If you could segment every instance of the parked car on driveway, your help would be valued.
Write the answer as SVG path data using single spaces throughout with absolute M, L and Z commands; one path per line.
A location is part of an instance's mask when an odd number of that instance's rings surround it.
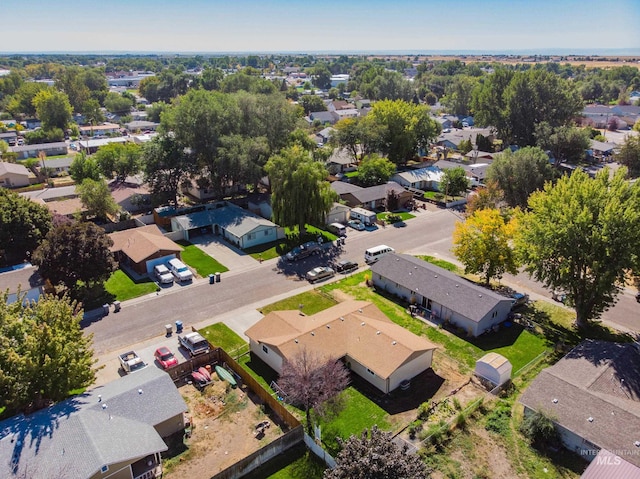
M 309 282 L 313 283 L 319 281 L 333 277 L 335 275 L 335 271 L 329 267 L 316 267 L 306 273 L 306 278 Z
M 362 231 L 366 229 L 365 225 L 359 220 L 351 220 L 348 222 L 348 226 L 358 231 Z
M 178 364 L 178 360 L 168 348 L 163 346 L 159 348 L 155 351 L 154 355 L 156 359 L 163 369 L 167 369 Z
M 285 256 L 288 261 L 297 261 L 301 259 L 305 258 L 311 255 L 320 253 L 321 248 L 319 244 L 315 242 L 308 242 L 294 248 L 289 252 Z
M 358 263 L 352 261 L 346 260 L 342 260 L 336 264 L 336 268 L 335 268 L 338 273 L 348 273 L 355 270 L 359 267 Z
M 162 264 L 154 265 L 153 273 L 157 280 L 162 284 L 173 283 L 174 279 L 173 274 L 169 270 L 166 265 Z
M 191 281 L 193 278 L 193 274 L 185 264 L 177 258 L 174 258 L 169 261 L 168 266 L 177 281 Z

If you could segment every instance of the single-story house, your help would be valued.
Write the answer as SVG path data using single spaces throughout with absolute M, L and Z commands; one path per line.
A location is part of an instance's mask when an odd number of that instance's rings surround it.
M 150 141 L 156 136 L 157 136 L 157 133 L 153 132 L 155 133 L 141 134 L 133 134 L 128 137 L 133 141 L 133 142 L 137 144 L 141 144 L 146 143 Z
M 618 456 L 640 469 L 640 346 L 636 343 L 617 343 L 595 340 L 588 340 L 581 343 L 554 365 L 544 369 L 532 382 L 520 399 L 524 407 L 525 415 L 537 411 L 543 412 L 552 418 L 564 446 L 589 461 L 594 460 L 603 449 Z M 606 477 L 636 477 L 623 474 L 625 466 L 622 462 L 614 461 L 606 468 L 609 473 Z
M 135 120 L 125 124 L 126 129 L 131 132 L 148 130 L 151 131 L 156 131 L 156 130 L 160 124 L 159 123 L 143 120 Z
M 93 154 L 101 147 L 111 143 L 125 143 L 130 140 L 126 137 L 113 137 L 111 138 L 104 138 L 84 140 L 78 141 L 77 144 L 81 150 L 87 154 Z
M 226 185 L 221 193 L 212 187 L 210 185 L 208 181 L 204 181 L 200 182 L 196 179 L 191 179 L 187 182 L 182 182 L 180 186 L 180 192 L 187 194 L 200 201 L 205 201 L 217 198 L 221 196 L 228 196 L 244 191 L 247 185 L 230 183 Z M 203 178 L 208 174 L 204 171 Z
M 388 393 L 396 389 L 403 380 L 411 379 L 431 367 L 432 359 L 436 345 L 394 323 L 372 303 L 365 301 L 348 300 L 310 316 L 302 315 L 299 310 L 271 312 L 244 333 L 250 338 L 250 350 L 280 375 L 285 360 L 292 359 L 304 349 L 323 358 L 342 359 L 348 368 L 384 393 Z
M 17 132 L 15 131 L 9 131 L 5 132 L 0 132 L 0 141 L 5 141 L 9 146 L 13 146 L 16 144 L 17 140 Z
M 110 134 L 119 133 L 120 129 L 120 125 L 116 123 L 105 123 L 101 125 L 93 125 L 83 126 L 79 127 L 79 129 L 81 136 L 88 136 L 105 135 Z
M 618 147 L 617 143 L 607 142 L 602 142 L 591 139 L 590 144 L 590 148 L 592 156 L 601 159 L 605 159 L 613 155 Z
M 339 119 L 350 118 L 355 118 L 359 116 L 359 110 L 354 108 L 349 108 L 351 109 L 339 109 L 334 112 L 338 115 Z
M 406 188 L 414 188 L 424 190 L 439 191 L 439 183 L 442 177 L 443 173 L 439 168 L 432 166 L 422 168 L 404 171 L 394 174 L 391 178 L 391 180 Z
M 342 173 L 356 170 L 356 162 L 352 154 L 347 149 L 341 148 L 335 148 L 326 163 L 329 173 L 332 174 Z
M 64 173 L 68 173 L 72 162 L 74 158 L 70 157 L 64 157 L 62 158 L 56 158 L 48 160 L 42 161 L 37 165 L 41 168 L 44 167 L 48 168 L 53 171 L 57 175 Z
M 135 177 L 130 177 L 124 182 L 114 180 L 109 182 L 109 187 L 111 195 L 117 204 L 123 209 L 132 213 L 136 213 L 145 210 L 149 210 L 151 203 L 149 190 L 146 184 L 139 182 L 133 182 L 128 180 L 135 180 Z
M 164 235 L 156 224 L 116 232 L 108 234 L 113 241 L 113 245 L 110 248 L 120 263 L 126 264 L 138 273 L 143 275 L 151 272 L 155 265 L 166 262 L 176 257 L 180 258 L 180 253 L 183 249 L 182 247 Z
M 350 185 L 349 191 L 338 193 L 340 197 L 349 207 L 354 208 L 358 207 L 373 210 L 380 208 L 387 208 L 387 202 L 388 198 L 391 194 L 395 194 L 398 200 L 397 209 L 405 208 L 408 202 L 412 200 L 412 193 L 404 188 L 394 181 L 390 181 L 384 184 L 365 188 L 354 185 Z M 334 182 L 331 187 L 337 191 L 342 188 L 341 182 Z
M 104 479 L 108 478 L 129 479 L 140 478 L 153 479 L 162 477 L 162 463 L 160 454 L 168 449 L 163 439 L 184 429 L 187 406 L 168 375 L 154 366 L 146 368 L 27 416 L 21 415 L 0 422 L 0 477 L 28 477 L 32 479 L 48 479 L 54 477 L 63 477 L 67 479 Z
M 328 127 L 321 130 L 315 134 L 317 144 L 318 143 L 326 144 L 329 140 L 330 139 L 333 132 L 334 128 L 330 127 Z
M 14 188 L 28 186 L 30 183 L 30 177 L 34 176 L 24 165 L 5 162 L 0 162 L 0 186 Z
M 41 152 L 48 156 L 56 156 L 69 154 L 66 142 L 55 142 L 53 143 L 47 143 L 16 146 L 10 147 L 10 151 L 11 151 L 17 154 L 18 159 L 38 158 Z
M 220 235 L 228 241 L 242 249 L 278 240 L 284 237 L 284 230 L 274 223 L 234 204 L 225 201 L 207 205 L 203 210 L 178 216 L 171 217 L 171 231 L 182 231 L 184 239 L 188 240 L 190 235 L 197 234 L 201 231 L 211 232 L 216 235 Z
M 374 286 L 409 301 L 430 318 L 454 325 L 466 331 L 469 336 L 478 336 L 506 320 L 512 308 L 513 300 L 469 281 L 435 265 L 406 254 L 391 253 L 385 255 L 370 267 Z
M 438 168 L 443 171 L 454 168 L 461 167 L 465 170 L 467 178 L 469 179 L 472 185 L 483 184 L 486 177 L 486 173 L 491 161 L 487 162 L 468 164 L 445 160 L 440 160 L 433 164 L 433 167 Z
M 339 115 L 335 112 L 325 111 L 318 112 L 311 112 L 309 115 L 310 124 L 317 120 L 322 124 L 330 124 L 332 125 L 338 122 L 340 119 Z
M 437 139 L 436 144 L 453 150 L 458 150 L 460 143 L 464 140 L 471 140 L 472 145 L 476 145 L 476 139 L 479 133 L 491 141 L 495 139 L 493 130 L 490 128 L 467 128 L 463 129 L 457 129 L 440 135 Z

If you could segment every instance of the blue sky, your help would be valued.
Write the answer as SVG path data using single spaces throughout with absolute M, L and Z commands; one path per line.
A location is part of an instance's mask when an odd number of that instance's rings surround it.
M 439 0 L 400 0 L 390 1 L 368 0 L 324 0 L 319 2 L 283 0 L 173 0 L 84 0 L 31 0 L 22 4 L 5 0 L 0 9 L 1 52 L 79 52 L 83 51 L 180 52 L 274 52 L 397 51 L 408 52 L 449 50 L 485 52 L 506 51 L 547 52 L 551 51 L 580 52 L 608 49 L 625 49 L 640 54 L 640 0 Z

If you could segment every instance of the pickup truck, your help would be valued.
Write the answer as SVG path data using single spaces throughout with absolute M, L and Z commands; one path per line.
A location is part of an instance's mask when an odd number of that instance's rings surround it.
M 321 251 L 321 246 L 317 243 L 312 241 L 303 244 L 296 247 L 285 255 L 285 258 L 289 261 L 297 261 L 305 258 L 311 255 L 319 254 Z
M 196 332 L 191 332 L 193 333 L 188 333 L 182 336 L 178 336 L 178 338 L 180 345 L 187 349 L 190 355 L 193 356 L 200 354 L 208 353 L 210 351 L 210 347 L 208 341 L 202 336 Z
M 129 351 L 118 356 L 122 368 L 126 374 L 128 374 L 144 369 L 147 365 L 138 355 L 135 351 Z

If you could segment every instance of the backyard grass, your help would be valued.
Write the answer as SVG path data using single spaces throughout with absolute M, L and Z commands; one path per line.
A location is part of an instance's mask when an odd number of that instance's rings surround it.
M 210 256 L 205 253 L 199 248 L 188 241 L 181 240 L 176 242 L 185 248 L 181 255 L 183 262 L 195 269 L 197 273 L 200 277 L 205 277 L 211 274 L 218 272 L 222 273 L 228 271 L 228 268 L 223 265 Z
M 116 300 L 123 301 L 148 294 L 153 293 L 157 288 L 157 284 L 150 279 L 146 278 L 139 282 L 134 282 L 134 280 L 122 270 L 116 270 L 105 283 L 104 287 L 107 292 L 114 296 Z
M 318 423 L 321 428 L 323 445 L 328 452 L 335 457 L 340 449 L 336 436 L 346 440 L 351 434 L 360 435 L 365 429 L 369 429 L 373 425 L 377 425 L 380 430 L 388 430 L 391 426 L 387 419 L 387 412 L 356 389 L 350 386 L 340 394 L 336 401 L 337 406 L 333 413 L 330 409 Z
M 335 305 L 337 302 L 327 295 L 322 294 L 316 290 L 311 290 L 282 300 L 268 305 L 262 308 L 260 312 L 265 315 L 273 311 L 284 310 L 300 310 L 307 315 L 311 315 Z M 299 308 L 301 304 L 303 308 Z
M 337 236 L 327 231 L 311 225 L 305 225 L 306 233 L 300 238 L 298 234 L 298 228 L 285 228 L 285 238 L 277 241 L 255 246 L 244 250 L 244 251 L 257 260 L 267 260 L 279 257 L 285 254 L 298 245 L 310 241 L 316 241 L 319 235 L 323 237 L 324 242 L 331 242 L 336 240 Z
M 243 347 L 247 346 L 247 342 L 227 326 L 223 323 L 216 323 L 199 330 L 199 333 L 209 341 L 213 345 L 224 349 L 226 352 L 231 353 Z
M 321 479 L 326 468 L 323 462 L 303 445 L 299 445 L 290 449 L 270 460 L 266 464 L 244 476 L 245 479 Z

